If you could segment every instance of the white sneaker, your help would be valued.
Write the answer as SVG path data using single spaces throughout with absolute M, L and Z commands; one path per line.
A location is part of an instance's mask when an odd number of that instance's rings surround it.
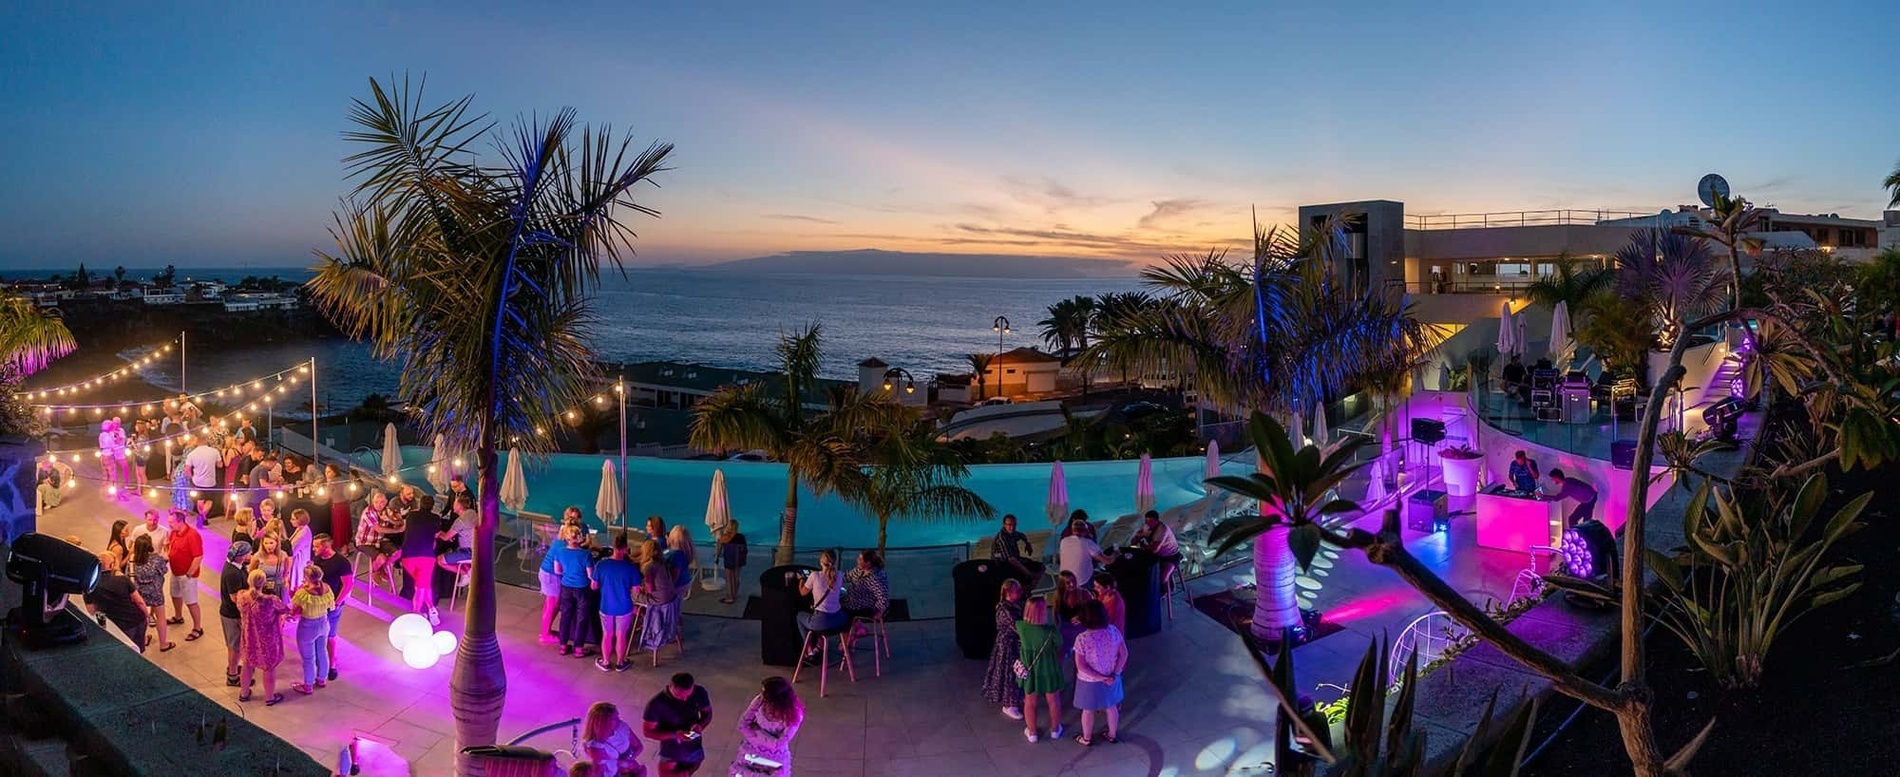
M 1026 729 L 1023 733 L 1026 740 L 1030 743 L 1036 743 L 1039 741 L 1039 737 L 1037 733 Z
M 1019 720 L 1023 719 L 1023 714 L 1020 708 L 1016 707 L 1003 707 L 1003 714 L 1012 719 Z
M 1058 741 L 1061 739 L 1064 732 L 1064 727 L 1058 724 L 1053 727 L 1048 736 L 1049 739 L 1053 741 Z
M 439 614 L 436 608 L 431 607 L 428 612 L 428 619 L 432 626 L 440 626 L 440 619 Z

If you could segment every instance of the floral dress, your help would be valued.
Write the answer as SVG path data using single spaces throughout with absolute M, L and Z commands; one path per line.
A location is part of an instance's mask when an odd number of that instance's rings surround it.
M 789 777 L 793 774 L 791 744 L 802 723 L 802 717 L 787 721 L 776 720 L 764 712 L 762 698 L 755 696 L 740 717 L 736 727 L 742 738 L 739 750 L 728 772 L 736 776 Z M 747 755 L 781 764 L 777 769 L 747 761 Z
M 996 633 L 982 690 L 985 700 L 1008 707 L 1020 707 L 1023 699 L 1023 690 L 1018 684 L 1012 667 L 1020 655 L 1020 644 L 1015 627 L 1023 612 L 1021 605 L 1005 601 L 998 601 L 995 612 Z
M 163 595 L 165 575 L 169 567 L 166 557 L 153 552 L 146 562 L 133 567 L 133 578 L 139 593 L 149 607 L 163 607 L 165 600 Z
M 280 628 L 281 617 L 289 608 L 281 599 L 248 589 L 234 598 L 240 611 L 242 636 L 240 652 L 245 665 L 262 669 L 274 668 L 284 657 L 283 637 Z

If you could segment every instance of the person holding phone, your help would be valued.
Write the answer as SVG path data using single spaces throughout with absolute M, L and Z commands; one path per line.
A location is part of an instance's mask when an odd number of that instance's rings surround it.
M 646 706 L 643 716 L 643 733 L 649 738 L 659 743 L 659 757 L 656 764 L 659 777 L 681 777 L 694 774 L 705 761 L 705 752 L 701 734 L 713 717 L 708 691 L 697 685 L 692 674 L 683 672 L 673 675 L 670 682 Z

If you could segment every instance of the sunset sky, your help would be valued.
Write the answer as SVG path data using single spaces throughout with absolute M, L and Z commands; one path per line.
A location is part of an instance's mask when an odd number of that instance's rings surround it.
M 345 113 L 371 77 L 424 73 L 436 99 L 475 93 L 477 107 L 501 119 L 573 105 L 585 120 L 678 144 L 674 167 L 643 200 L 664 215 L 641 225 L 640 263 L 697 263 L 795 250 L 868 249 L 1147 258 L 1245 238 L 1252 208 L 1266 221 L 1286 220 L 1297 204 L 1372 198 L 1402 199 L 1412 214 L 1560 208 L 1653 210 L 1693 201 L 1695 180 L 1708 171 L 1724 172 L 1738 194 L 1791 211 L 1876 217 L 1889 196 L 1878 185 L 1900 159 L 1900 95 L 1890 63 L 1900 4 L 1816 3 L 1013 3 L 990 11 L 965 3 L 621 3 L 419 3 L 29 4 L 0 11 L 0 140 L 0 267 L 63 267 L 79 261 L 137 266 L 304 265 L 320 247 L 343 181 Z

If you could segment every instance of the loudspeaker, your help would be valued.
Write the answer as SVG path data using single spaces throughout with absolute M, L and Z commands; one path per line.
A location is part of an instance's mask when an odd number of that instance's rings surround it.
M 1423 418 L 1413 418 L 1411 422 L 1411 436 L 1416 441 L 1428 444 L 1435 444 L 1443 441 L 1446 437 L 1445 425 L 1442 420 Z
M 1633 469 L 1636 452 L 1636 442 L 1632 440 L 1618 440 L 1612 442 L 1610 448 L 1611 460 L 1614 467 L 1619 469 L 1628 470 Z

